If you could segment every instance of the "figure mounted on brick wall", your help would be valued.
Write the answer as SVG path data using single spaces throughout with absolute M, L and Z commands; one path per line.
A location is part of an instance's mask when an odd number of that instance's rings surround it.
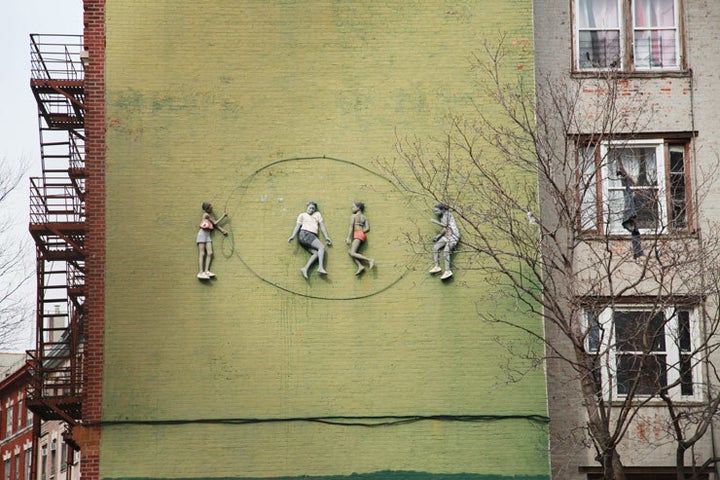
M 434 266 L 430 269 L 429 273 L 434 275 L 440 273 L 442 270 L 439 265 L 439 251 L 443 250 L 445 270 L 440 278 L 443 280 L 450 278 L 453 274 L 450 267 L 451 263 L 451 255 L 460 238 L 460 233 L 453 215 L 450 211 L 450 207 L 443 203 L 437 203 L 434 208 L 434 213 L 440 220 L 431 219 L 432 222 L 442 227 L 442 229 L 434 238 L 433 254 Z
M 346 240 L 346 244 L 350 245 L 349 254 L 352 257 L 358 268 L 355 275 L 360 275 L 365 269 L 362 261 L 368 262 L 368 268 L 372 269 L 374 265 L 374 259 L 366 257 L 358 253 L 358 249 L 366 240 L 366 235 L 370 228 L 368 220 L 364 213 L 364 202 L 354 202 L 352 206 L 352 214 L 350 220 L 348 235 Z
M 211 202 L 203 202 L 202 207 L 203 213 L 196 240 L 198 247 L 198 256 L 199 272 L 196 277 L 201 280 L 207 280 L 216 276 L 210 270 L 210 266 L 213 254 L 211 233 L 216 228 L 225 236 L 229 233 L 218 224 L 227 217 L 226 211 L 218 220 L 214 216 Z
M 310 258 L 304 267 L 300 269 L 301 273 L 305 279 L 308 279 L 308 270 L 317 259 L 318 262 L 318 273 L 323 274 L 329 273 L 324 268 L 325 247 L 318 237 L 318 230 L 321 230 L 329 247 L 332 243 L 324 224 L 322 216 L 318 210 L 317 202 L 308 202 L 306 211 L 298 215 L 295 227 L 287 243 L 291 243 L 297 235 L 300 243 L 311 255 Z

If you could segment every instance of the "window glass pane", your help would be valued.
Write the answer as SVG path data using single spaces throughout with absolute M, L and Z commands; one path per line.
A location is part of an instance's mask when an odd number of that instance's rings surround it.
M 581 212 L 580 214 L 581 230 L 597 230 L 597 184 L 598 174 L 595 161 L 596 147 L 580 147 L 579 152 L 579 169 L 581 173 L 579 188 L 579 193 L 581 200 Z
M 646 68 L 678 67 L 679 57 L 677 50 L 677 28 L 676 21 L 675 0 L 634 0 L 634 54 L 636 67 L 641 69 Z
M 681 392 L 682 395 L 693 395 L 693 387 L 692 364 L 692 357 L 689 355 L 681 355 L 680 360 L 680 370 Z
M 615 29 L 619 27 L 619 12 L 617 0 L 578 0 L 577 4 L 578 20 L 578 24 L 580 28 Z
M 620 67 L 620 28 L 618 0 L 578 0 L 577 5 L 578 43 L 578 68 L 615 68 Z
M 662 30 L 636 30 L 634 36 L 634 45 L 635 67 L 642 69 L 647 68 L 678 67 L 678 59 L 676 43 L 676 32 L 673 30 L 668 31 Z
M 687 213 L 686 187 L 685 180 L 685 164 L 684 160 L 685 152 L 685 147 L 681 145 L 675 145 L 669 147 L 669 162 L 670 170 L 669 174 L 670 186 L 670 204 L 671 226 L 675 229 L 686 229 L 688 224 Z
M 635 7 L 634 11 L 636 28 L 648 28 L 669 27 L 674 28 L 676 15 L 674 6 L 675 0 L 634 0 Z
M 678 345 L 681 352 L 691 352 L 691 339 L 690 324 L 689 311 L 679 310 L 676 314 L 678 318 Z
M 587 326 L 587 347 L 589 352 L 593 352 L 595 353 L 599 351 L 601 340 L 601 329 L 597 313 L 592 311 L 585 311 Z
M 665 351 L 665 316 L 663 312 L 654 313 L 649 311 L 616 311 L 612 314 L 615 326 L 616 348 L 618 352 L 661 352 Z
M 638 189 L 634 191 L 635 208 L 637 217 L 636 222 L 639 229 L 653 229 L 660 225 L 659 218 L 659 202 L 657 189 Z
M 24 480 L 30 480 L 31 478 L 32 456 L 32 452 L 33 452 L 32 448 L 30 448 L 25 451 L 25 467 Z
M 635 394 L 648 395 L 652 395 L 657 393 L 660 388 L 667 386 L 666 369 L 666 355 L 620 355 L 617 359 L 617 370 L 618 394 L 627 394 L 634 389 Z
M 578 63 L 579 67 L 584 69 L 595 68 L 620 68 L 620 36 L 619 31 L 580 31 L 578 35 L 579 36 L 578 55 L 579 53 Z
M 656 229 L 662 225 L 660 217 L 659 191 L 656 152 L 656 146 L 650 147 L 633 147 L 611 148 L 608 153 L 609 165 L 608 191 L 609 195 L 608 203 L 610 224 L 616 231 L 623 221 L 635 216 L 635 222 L 640 229 Z

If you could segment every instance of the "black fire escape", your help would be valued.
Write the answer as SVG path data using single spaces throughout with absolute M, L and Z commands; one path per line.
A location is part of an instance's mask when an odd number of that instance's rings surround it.
M 82 419 L 83 320 L 86 294 L 85 281 L 85 157 L 83 48 L 81 36 L 32 34 L 31 39 L 31 89 L 37 101 L 42 169 L 41 176 L 30 179 L 30 230 L 36 245 L 37 281 L 36 348 L 30 355 L 32 382 L 28 394 L 27 406 L 43 420 L 62 420 L 73 426 Z

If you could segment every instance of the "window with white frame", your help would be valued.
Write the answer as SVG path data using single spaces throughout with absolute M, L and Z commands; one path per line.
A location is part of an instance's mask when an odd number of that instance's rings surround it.
M 22 423 L 24 406 L 24 402 L 22 398 L 21 398 L 19 399 L 18 400 L 18 408 L 17 421 L 16 431 L 20 431 L 23 427 Z
M 31 480 L 32 466 L 32 458 L 33 452 L 32 447 L 25 449 L 24 456 L 24 475 L 23 480 Z
M 604 70 L 640 71 L 669 70 L 677 70 L 681 69 L 680 20 L 679 0 L 575 0 L 575 34 L 576 68 L 583 71 Z
M 584 231 L 599 231 L 612 234 L 630 234 L 626 220 L 632 218 L 640 233 L 664 233 L 687 230 L 689 223 L 689 211 L 687 163 L 687 145 L 683 143 L 671 143 L 662 139 L 609 141 L 597 144 L 581 146 L 579 150 L 579 193 L 581 200 L 580 228 Z
M 62 442 L 61 446 L 60 463 L 60 470 L 64 472 L 67 468 L 67 464 L 68 448 L 67 443 L 63 442 Z
M 57 469 L 57 439 L 52 439 L 51 442 L 50 449 L 49 470 L 49 474 L 51 478 L 55 476 Z
M 699 336 L 695 309 L 688 307 L 676 307 L 656 309 L 642 306 L 615 306 L 596 311 L 586 310 L 588 332 L 586 344 L 588 351 L 599 356 L 594 378 L 607 398 L 620 398 L 628 396 L 656 396 L 664 389 L 672 398 L 694 400 L 701 394 L 697 384 L 699 380 L 699 363 L 693 356 Z
M 14 421 L 13 410 L 13 404 L 11 403 L 6 406 L 6 437 L 10 437 L 13 432 Z
M 48 465 L 47 466 L 48 459 L 48 453 L 47 444 L 43 444 L 41 447 L 40 466 L 41 471 L 40 474 L 40 480 L 47 480 L 47 473 Z

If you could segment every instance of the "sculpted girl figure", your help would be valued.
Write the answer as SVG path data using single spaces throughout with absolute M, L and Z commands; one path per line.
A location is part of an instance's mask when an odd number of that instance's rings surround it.
M 349 254 L 359 268 L 354 275 L 360 275 L 365 269 L 362 261 L 368 262 L 368 268 L 372 269 L 374 265 L 374 259 L 366 257 L 358 253 L 359 248 L 366 240 L 366 235 L 370 228 L 368 220 L 364 213 L 364 203 L 360 202 L 354 202 L 352 206 L 352 211 L 346 243 L 350 245 Z
M 304 267 L 300 269 L 301 273 L 305 279 L 308 279 L 308 270 L 317 259 L 318 261 L 318 273 L 323 274 L 329 273 L 324 268 L 325 247 L 318 237 L 318 230 L 321 230 L 328 246 L 333 245 L 328 234 L 321 215 L 318 210 L 317 203 L 311 201 L 308 202 L 306 211 L 299 214 L 297 220 L 295 227 L 287 243 L 291 243 L 297 235 L 298 236 L 300 244 L 312 255 Z
M 450 267 L 451 254 L 460 239 L 460 233 L 453 215 L 450 211 L 450 207 L 443 203 L 439 203 L 434 206 L 434 213 L 439 219 L 431 219 L 431 222 L 442 227 L 441 231 L 433 238 L 434 243 L 433 250 L 433 254 L 434 266 L 430 269 L 429 274 L 439 274 L 442 270 L 439 265 L 439 252 L 443 249 L 444 262 L 445 270 L 440 278 L 443 280 L 450 278 L 453 274 Z
M 213 254 L 211 233 L 213 229 L 217 228 L 223 235 L 227 236 L 227 232 L 217 224 L 227 217 L 226 211 L 218 220 L 214 216 L 211 202 L 202 202 L 202 208 L 203 212 L 196 240 L 198 247 L 198 256 L 199 272 L 196 277 L 201 280 L 208 280 L 216 275 L 209 270 Z

